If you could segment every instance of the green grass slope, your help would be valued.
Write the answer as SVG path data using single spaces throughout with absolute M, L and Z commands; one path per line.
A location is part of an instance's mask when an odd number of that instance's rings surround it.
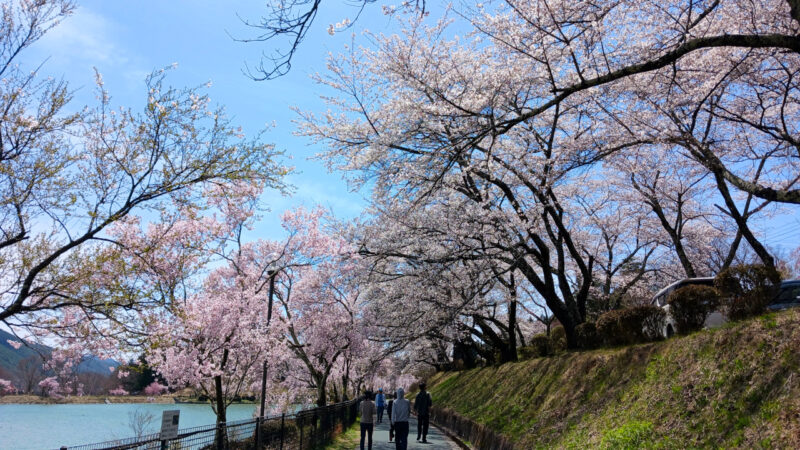
M 517 448 L 702 448 L 800 448 L 800 309 L 766 316 L 652 344 L 584 352 L 578 352 L 473 370 L 438 374 L 429 381 L 435 405 L 452 409 L 463 416 L 486 425 L 515 442 Z

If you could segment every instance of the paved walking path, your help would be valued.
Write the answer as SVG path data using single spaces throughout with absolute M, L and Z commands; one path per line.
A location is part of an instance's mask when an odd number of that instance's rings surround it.
M 427 443 L 416 442 L 417 424 L 416 417 L 410 416 L 409 421 L 408 449 L 443 450 L 458 450 L 460 447 L 452 441 L 442 432 L 431 424 L 427 438 Z M 395 441 L 389 442 L 389 419 L 384 415 L 383 423 L 376 423 L 373 435 L 373 450 L 395 450 Z M 367 439 L 365 435 L 365 450 L 367 447 Z M 357 445 L 356 449 L 361 449 Z

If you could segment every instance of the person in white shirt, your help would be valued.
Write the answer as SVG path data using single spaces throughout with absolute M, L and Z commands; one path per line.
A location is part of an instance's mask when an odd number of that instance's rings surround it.
M 366 434 L 368 437 L 368 449 L 372 450 L 372 439 L 374 423 L 374 416 L 376 412 L 376 406 L 372 399 L 373 395 L 371 391 L 366 391 L 359 405 L 359 411 L 361 416 L 360 425 L 361 429 L 360 440 L 360 450 L 364 450 L 365 436 Z

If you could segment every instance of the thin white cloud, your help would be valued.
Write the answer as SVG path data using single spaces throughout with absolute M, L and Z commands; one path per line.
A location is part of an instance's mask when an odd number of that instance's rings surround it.
M 114 31 L 119 25 L 113 23 L 108 19 L 85 8 L 79 8 L 75 13 L 45 35 L 38 44 L 39 50 L 47 54 L 58 63 L 66 62 L 72 64 L 86 64 L 90 66 L 122 66 L 130 63 L 130 59 L 122 47 L 115 43 Z

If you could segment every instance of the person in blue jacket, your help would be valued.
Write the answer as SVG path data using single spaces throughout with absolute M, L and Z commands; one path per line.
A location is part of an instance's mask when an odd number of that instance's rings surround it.
M 377 422 L 382 424 L 382 418 L 384 410 L 386 405 L 385 401 L 385 396 L 383 392 L 382 388 L 378 388 L 378 393 L 375 398 L 375 402 L 377 409 Z

